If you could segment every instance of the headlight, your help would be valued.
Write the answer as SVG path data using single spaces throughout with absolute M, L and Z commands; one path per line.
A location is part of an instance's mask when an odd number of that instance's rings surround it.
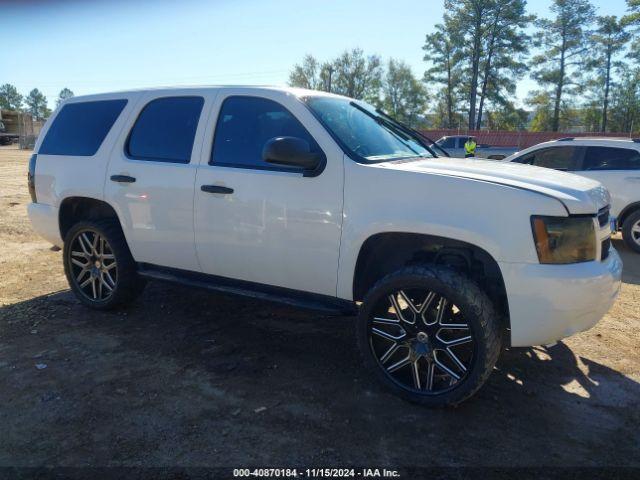
M 563 264 L 583 262 L 595 260 L 596 256 L 596 244 L 593 217 L 564 217 L 532 216 L 531 220 L 534 239 L 540 263 L 545 264 Z

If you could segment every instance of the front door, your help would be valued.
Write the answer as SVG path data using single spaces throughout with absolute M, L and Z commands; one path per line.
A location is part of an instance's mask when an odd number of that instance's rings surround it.
M 298 100 L 280 92 L 263 91 L 259 97 L 239 89 L 218 98 L 208 128 L 212 139 L 203 150 L 196 180 L 195 205 L 195 229 L 197 253 L 203 272 L 223 277 L 332 296 L 336 295 L 338 256 L 342 223 L 343 185 L 343 154 L 303 104 Z M 300 169 L 276 166 L 262 161 L 262 149 L 267 141 L 277 136 L 291 136 L 306 139 L 313 149 L 321 149 L 327 157 L 326 167 L 318 176 L 304 177 Z

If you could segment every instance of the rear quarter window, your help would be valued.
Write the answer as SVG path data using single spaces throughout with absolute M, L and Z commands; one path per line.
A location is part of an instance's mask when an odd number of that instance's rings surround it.
M 57 115 L 48 131 L 38 152 L 39 154 L 77 156 L 91 156 L 95 155 L 110 130 L 127 103 L 126 99 L 72 103 L 65 105 Z

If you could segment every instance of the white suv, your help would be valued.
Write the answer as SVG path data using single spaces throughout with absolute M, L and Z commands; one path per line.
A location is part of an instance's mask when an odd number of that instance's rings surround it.
M 634 251 L 640 253 L 640 139 L 586 138 L 573 138 L 569 137 L 555 141 L 541 143 L 508 157 L 505 161 L 521 163 L 571 172 L 599 181 L 609 190 L 612 199 L 611 214 L 622 233 L 625 243 Z
M 139 91 L 67 99 L 46 124 L 29 165 L 29 185 L 33 200 L 28 209 L 35 230 L 55 244 L 63 246 L 63 262 L 71 289 L 83 304 L 101 310 L 132 300 L 142 289 L 146 279 L 159 279 L 316 309 L 331 314 L 358 314 L 358 342 L 366 364 L 384 385 L 410 400 L 433 406 L 456 404 L 471 396 L 490 375 L 503 345 L 524 346 L 547 344 L 592 326 L 608 311 L 619 291 L 622 263 L 609 241 L 609 194 L 598 182 L 564 173 L 491 161 L 439 159 L 420 135 L 361 101 L 318 92 L 283 88 L 214 87 Z

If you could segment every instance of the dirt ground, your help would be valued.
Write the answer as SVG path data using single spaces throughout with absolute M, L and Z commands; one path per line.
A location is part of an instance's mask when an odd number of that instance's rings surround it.
M 29 153 L 0 146 L 0 466 L 332 466 L 350 464 L 369 466 L 640 466 L 640 255 L 631 254 L 618 239 L 614 241 L 626 264 L 621 296 L 606 317 L 594 328 L 548 348 L 506 350 L 489 381 L 473 399 L 457 409 L 435 411 L 408 404 L 383 391 L 364 374 L 355 345 L 353 318 L 328 318 L 260 302 L 224 296 L 163 283 L 149 283 L 142 297 L 126 311 L 99 314 L 82 307 L 69 292 L 63 273 L 61 255 L 33 233 L 27 218 L 26 172 Z

